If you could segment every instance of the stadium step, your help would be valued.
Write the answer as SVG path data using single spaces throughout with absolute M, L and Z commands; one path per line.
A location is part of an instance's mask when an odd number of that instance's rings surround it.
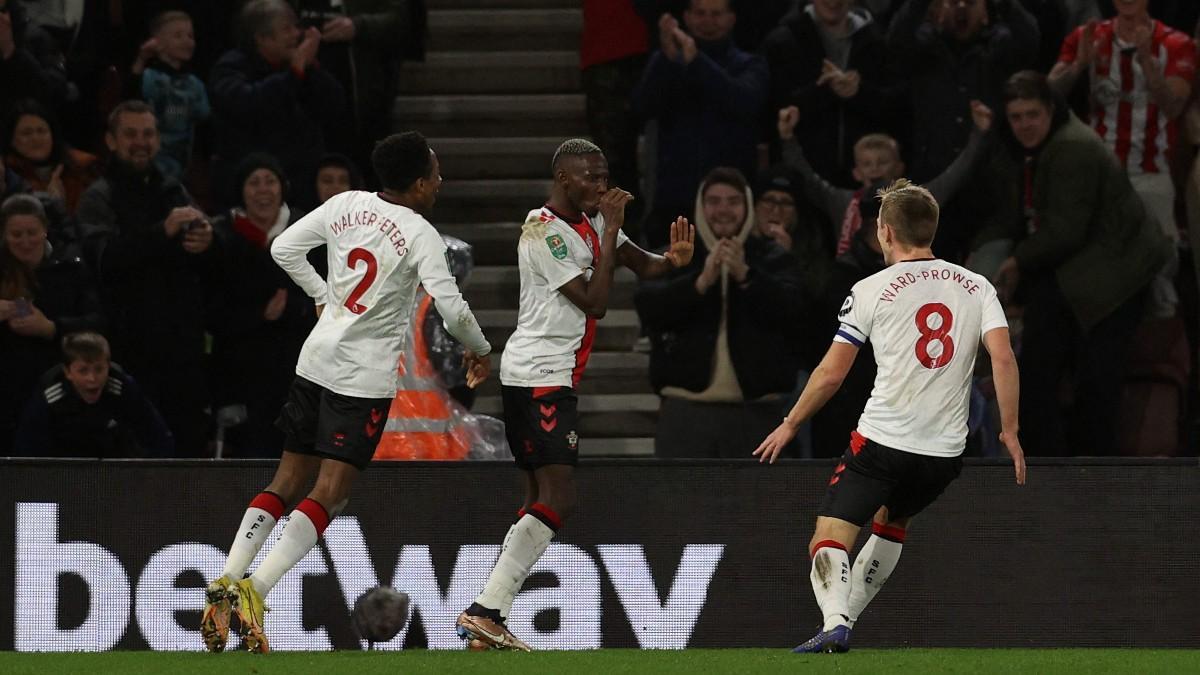
M 461 137 L 497 138 L 519 136 L 556 136 L 565 137 L 586 135 L 585 102 L 583 94 L 545 94 L 489 95 L 405 95 L 396 97 L 393 113 L 393 126 L 397 129 L 415 129 L 430 137 L 446 136 Z
M 498 7 L 510 9 L 563 9 L 578 8 L 581 0 L 425 0 L 430 10 L 479 9 L 490 9 L 494 10 Z
M 549 177 L 551 160 L 555 151 L 564 139 L 558 136 L 545 137 L 479 138 L 429 138 L 429 144 L 438 155 L 443 178 L 447 180 Z M 536 203 L 528 205 L 527 210 L 540 206 Z
M 639 324 L 635 311 L 626 309 L 610 309 L 605 317 L 597 322 L 594 349 L 598 351 L 629 351 L 637 340 L 639 333 Z M 496 309 L 474 310 L 476 315 L 490 343 L 497 349 L 501 349 L 515 329 L 517 310 L 513 309 Z
M 580 441 L 580 456 L 594 458 L 617 457 L 654 457 L 654 440 L 652 436 L 646 437 L 639 437 L 589 438 L 584 434 Z
M 631 436 L 653 436 L 658 417 L 659 397 L 653 394 L 593 394 L 579 396 L 579 435 L 584 438 L 601 438 Z M 502 404 L 500 396 L 480 396 L 471 411 L 502 418 Z
M 472 245 L 475 265 L 517 265 L 517 245 L 520 234 L 521 222 L 461 223 L 443 222 L 435 205 L 432 222 L 440 233 L 456 237 Z
M 504 219 L 523 220 L 530 210 L 541 206 L 548 199 L 551 182 L 547 179 L 511 179 L 447 180 L 442 183 L 433 217 L 440 222 L 484 222 Z
M 599 351 L 591 353 L 585 374 L 577 390 L 581 398 L 597 394 L 631 394 L 654 395 L 648 376 L 649 356 L 645 353 L 621 350 L 617 351 Z M 503 344 L 493 346 L 499 351 L 492 357 L 493 376 L 480 386 L 477 394 L 482 397 L 500 395 L 499 369 L 503 359 Z
M 423 63 L 405 64 L 400 80 L 400 92 L 427 94 L 535 93 L 577 92 L 580 88 L 579 55 L 571 51 L 527 51 L 493 52 L 464 51 L 460 52 L 431 52 Z
M 493 8 L 483 9 L 430 9 L 429 14 L 429 52 L 448 51 L 517 51 L 534 49 L 555 50 L 578 50 L 582 26 L 582 10 L 578 8 L 540 9 Z
M 463 294 L 473 309 L 500 309 L 517 307 L 519 297 L 520 282 L 518 269 L 514 266 L 478 266 L 473 270 L 468 284 L 464 285 Z M 610 290 L 609 303 L 611 307 L 627 308 L 632 306 L 633 298 L 637 285 L 637 276 L 626 267 L 618 267 L 615 272 L 613 285 Z

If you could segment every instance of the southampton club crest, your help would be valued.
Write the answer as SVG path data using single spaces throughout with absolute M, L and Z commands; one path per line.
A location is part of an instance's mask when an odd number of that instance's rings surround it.
M 844 318 L 849 314 L 852 309 L 854 301 L 854 295 L 852 290 L 844 301 L 838 313 L 839 320 L 840 319 Z
M 552 234 L 546 237 L 546 242 L 553 256 L 557 259 L 561 260 L 566 258 L 568 254 L 567 246 L 563 238 L 557 234 Z

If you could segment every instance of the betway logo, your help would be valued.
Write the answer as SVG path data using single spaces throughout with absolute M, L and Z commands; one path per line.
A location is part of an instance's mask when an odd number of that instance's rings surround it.
M 169 545 L 155 552 L 135 578 L 113 552 L 94 542 L 61 542 L 59 536 L 57 503 L 17 503 L 16 508 L 16 556 L 14 646 L 17 651 L 103 651 L 113 648 L 128 631 L 132 612 L 140 633 L 154 650 L 198 650 L 203 645 L 196 627 L 177 624 L 176 613 L 203 609 L 203 588 L 177 588 L 176 581 L 183 572 L 196 571 L 208 582 L 220 575 L 226 552 L 212 545 L 188 542 Z M 722 556 L 724 544 L 686 544 L 664 601 L 659 595 L 642 547 L 635 544 L 598 545 L 598 561 L 582 548 L 568 544 L 551 544 L 530 574 L 548 573 L 557 579 L 557 585 L 521 591 L 514 603 L 507 624 L 535 649 L 588 649 L 601 647 L 601 566 L 611 582 L 641 648 L 685 648 L 705 602 L 710 581 Z M 460 649 L 463 645 L 454 632 L 455 617 L 476 597 L 499 553 L 500 545 L 461 545 L 444 591 L 439 584 L 428 545 L 403 545 L 390 578 L 381 578 L 372 564 L 357 517 L 341 516 L 328 525 L 323 540 L 348 612 L 356 598 L 369 588 L 386 583 L 409 594 L 414 615 L 419 615 L 430 649 Z M 315 548 L 271 591 L 265 623 L 273 650 L 330 650 L 333 646 L 325 628 L 306 629 L 303 620 L 303 577 L 331 573 L 322 551 Z M 63 628 L 59 625 L 59 575 L 78 575 L 89 589 L 86 617 L 79 626 Z M 534 627 L 534 617 L 548 609 L 559 613 L 558 629 L 547 631 Z M 374 646 L 378 649 L 402 649 L 412 620 L 394 640 Z M 254 564 L 259 564 L 273 542 L 268 542 Z

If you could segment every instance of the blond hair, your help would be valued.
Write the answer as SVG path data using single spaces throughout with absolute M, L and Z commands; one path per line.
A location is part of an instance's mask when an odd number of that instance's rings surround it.
M 937 201 L 927 189 L 904 178 L 899 178 L 885 188 L 878 191 L 877 196 L 881 203 L 879 216 L 881 221 L 891 226 L 902 243 L 916 247 L 927 247 L 931 245 L 936 233 L 940 211 Z
M 889 135 L 881 133 L 871 133 L 860 137 L 855 143 L 853 149 L 855 154 L 867 150 L 879 150 L 891 152 L 898 161 L 901 155 L 899 143 L 895 138 Z

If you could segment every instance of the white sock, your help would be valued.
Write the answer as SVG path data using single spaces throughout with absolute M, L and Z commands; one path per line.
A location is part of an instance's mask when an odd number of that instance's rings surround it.
M 810 577 L 815 596 L 824 618 L 823 632 L 840 625 L 847 624 L 849 613 L 848 605 L 851 588 L 849 556 L 844 549 L 830 546 L 822 546 L 814 552 Z
M 532 514 L 526 514 L 511 528 L 504 547 L 490 575 L 484 588 L 475 601 L 483 607 L 504 612 L 510 607 L 535 562 L 541 557 L 556 532 Z
M 891 575 L 900 557 L 903 544 L 872 534 L 857 555 L 852 572 L 852 585 L 848 607 L 849 625 L 852 627 L 866 607 Z
M 240 581 L 250 565 L 273 529 L 277 520 L 275 515 L 255 505 L 257 498 L 246 511 L 231 546 L 222 575 L 232 582 Z
M 508 548 L 516 530 L 516 522 L 509 529 L 503 541 L 501 552 L 502 555 Z M 512 602 L 515 597 L 515 593 L 499 609 L 502 620 L 506 620 L 511 609 Z
M 290 515 L 289 520 L 280 537 L 270 552 L 250 578 L 256 590 L 265 598 L 283 575 L 300 561 L 317 543 L 319 535 L 315 525 L 305 513 L 296 509 Z

